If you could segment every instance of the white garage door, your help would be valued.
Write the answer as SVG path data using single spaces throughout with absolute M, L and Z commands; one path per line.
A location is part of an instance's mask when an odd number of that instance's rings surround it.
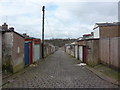
M 79 46 L 75 46 L 75 58 L 78 58 L 78 55 L 77 48 Z
M 83 47 L 81 46 L 79 46 L 79 60 L 83 61 Z
M 40 59 L 40 45 L 34 45 L 34 60 L 33 58 L 34 62 Z

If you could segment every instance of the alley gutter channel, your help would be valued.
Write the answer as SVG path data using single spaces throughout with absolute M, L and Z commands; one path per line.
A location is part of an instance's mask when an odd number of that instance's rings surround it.
M 111 78 L 108 76 L 92 68 L 86 65 L 85 67 L 89 70 L 94 73 L 99 77 L 102 79 L 112 83 L 113 84 L 118 85 L 116 86 L 120 87 L 120 82 L 112 78 Z

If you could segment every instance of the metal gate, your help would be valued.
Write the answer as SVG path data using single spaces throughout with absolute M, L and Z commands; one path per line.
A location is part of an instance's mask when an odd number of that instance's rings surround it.
M 83 62 L 86 63 L 86 48 L 87 47 L 83 46 Z

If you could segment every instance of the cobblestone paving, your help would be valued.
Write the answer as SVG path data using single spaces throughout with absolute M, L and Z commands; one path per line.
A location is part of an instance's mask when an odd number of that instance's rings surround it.
M 29 67 L 25 69 L 26 72 L 19 74 L 14 75 L 8 78 L 3 80 L 3 82 L 7 80 L 11 80 L 11 82 L 4 85 L 3 88 L 117 88 L 117 86 L 100 78 L 96 75 L 84 67 L 82 66 L 76 66 L 76 65 L 78 62 L 79 61 L 75 59 L 68 55 L 63 52 L 65 51 L 60 50 L 51 55 L 44 59 L 46 60 L 39 62 L 38 63 L 37 67 Z

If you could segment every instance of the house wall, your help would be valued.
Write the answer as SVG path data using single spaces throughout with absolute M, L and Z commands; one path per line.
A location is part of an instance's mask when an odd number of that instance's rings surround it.
M 86 47 L 87 47 L 86 51 L 87 55 L 86 59 L 88 59 L 86 61 L 88 62 L 86 63 L 92 66 L 99 64 L 99 40 L 89 40 L 87 41 L 86 42 Z
M 2 63 L 2 68 L 4 72 L 4 70 L 11 71 L 12 71 L 12 67 L 11 64 L 13 63 L 12 60 L 12 55 L 11 57 L 12 53 L 13 41 L 13 33 L 9 32 L 4 32 L 2 35 L 3 42 L 2 45 L 3 43 L 2 47 L 3 45 L 2 49 L 3 53 L 2 51 L 3 56 Z
M 119 62 L 120 58 L 119 52 L 120 48 L 119 49 L 120 45 L 120 42 L 119 44 L 120 40 L 120 37 L 116 37 L 112 38 L 104 38 L 100 39 L 100 44 L 99 42 L 100 46 L 100 59 L 101 63 L 108 65 L 117 69 L 120 68 L 120 60 Z
M 12 53 L 13 67 L 13 72 L 16 72 L 23 68 L 24 68 L 24 38 L 20 36 L 15 33 L 13 33 L 13 42 Z
M 0 72 L 2 68 L 2 31 L 0 31 Z
M 118 65 L 120 66 L 120 36 L 118 39 Z M 120 67 L 118 68 L 120 71 Z
M 99 27 L 95 29 L 94 32 L 94 38 L 100 38 Z
M 108 26 L 104 27 L 106 26 L 102 27 L 104 26 L 100 27 L 99 31 L 100 29 L 100 38 L 104 38 L 113 37 L 120 37 L 120 31 L 118 30 L 120 27 L 120 26 Z M 119 32 L 118 33 L 118 31 L 119 31 Z
M 0 30 L 0 73 L 2 73 L 2 31 Z M 0 86 L 2 86 L 2 74 L 0 74 Z M 2 89 L 2 87 L 0 89 Z M 1 29 L 1 28 L 0 28 Z

